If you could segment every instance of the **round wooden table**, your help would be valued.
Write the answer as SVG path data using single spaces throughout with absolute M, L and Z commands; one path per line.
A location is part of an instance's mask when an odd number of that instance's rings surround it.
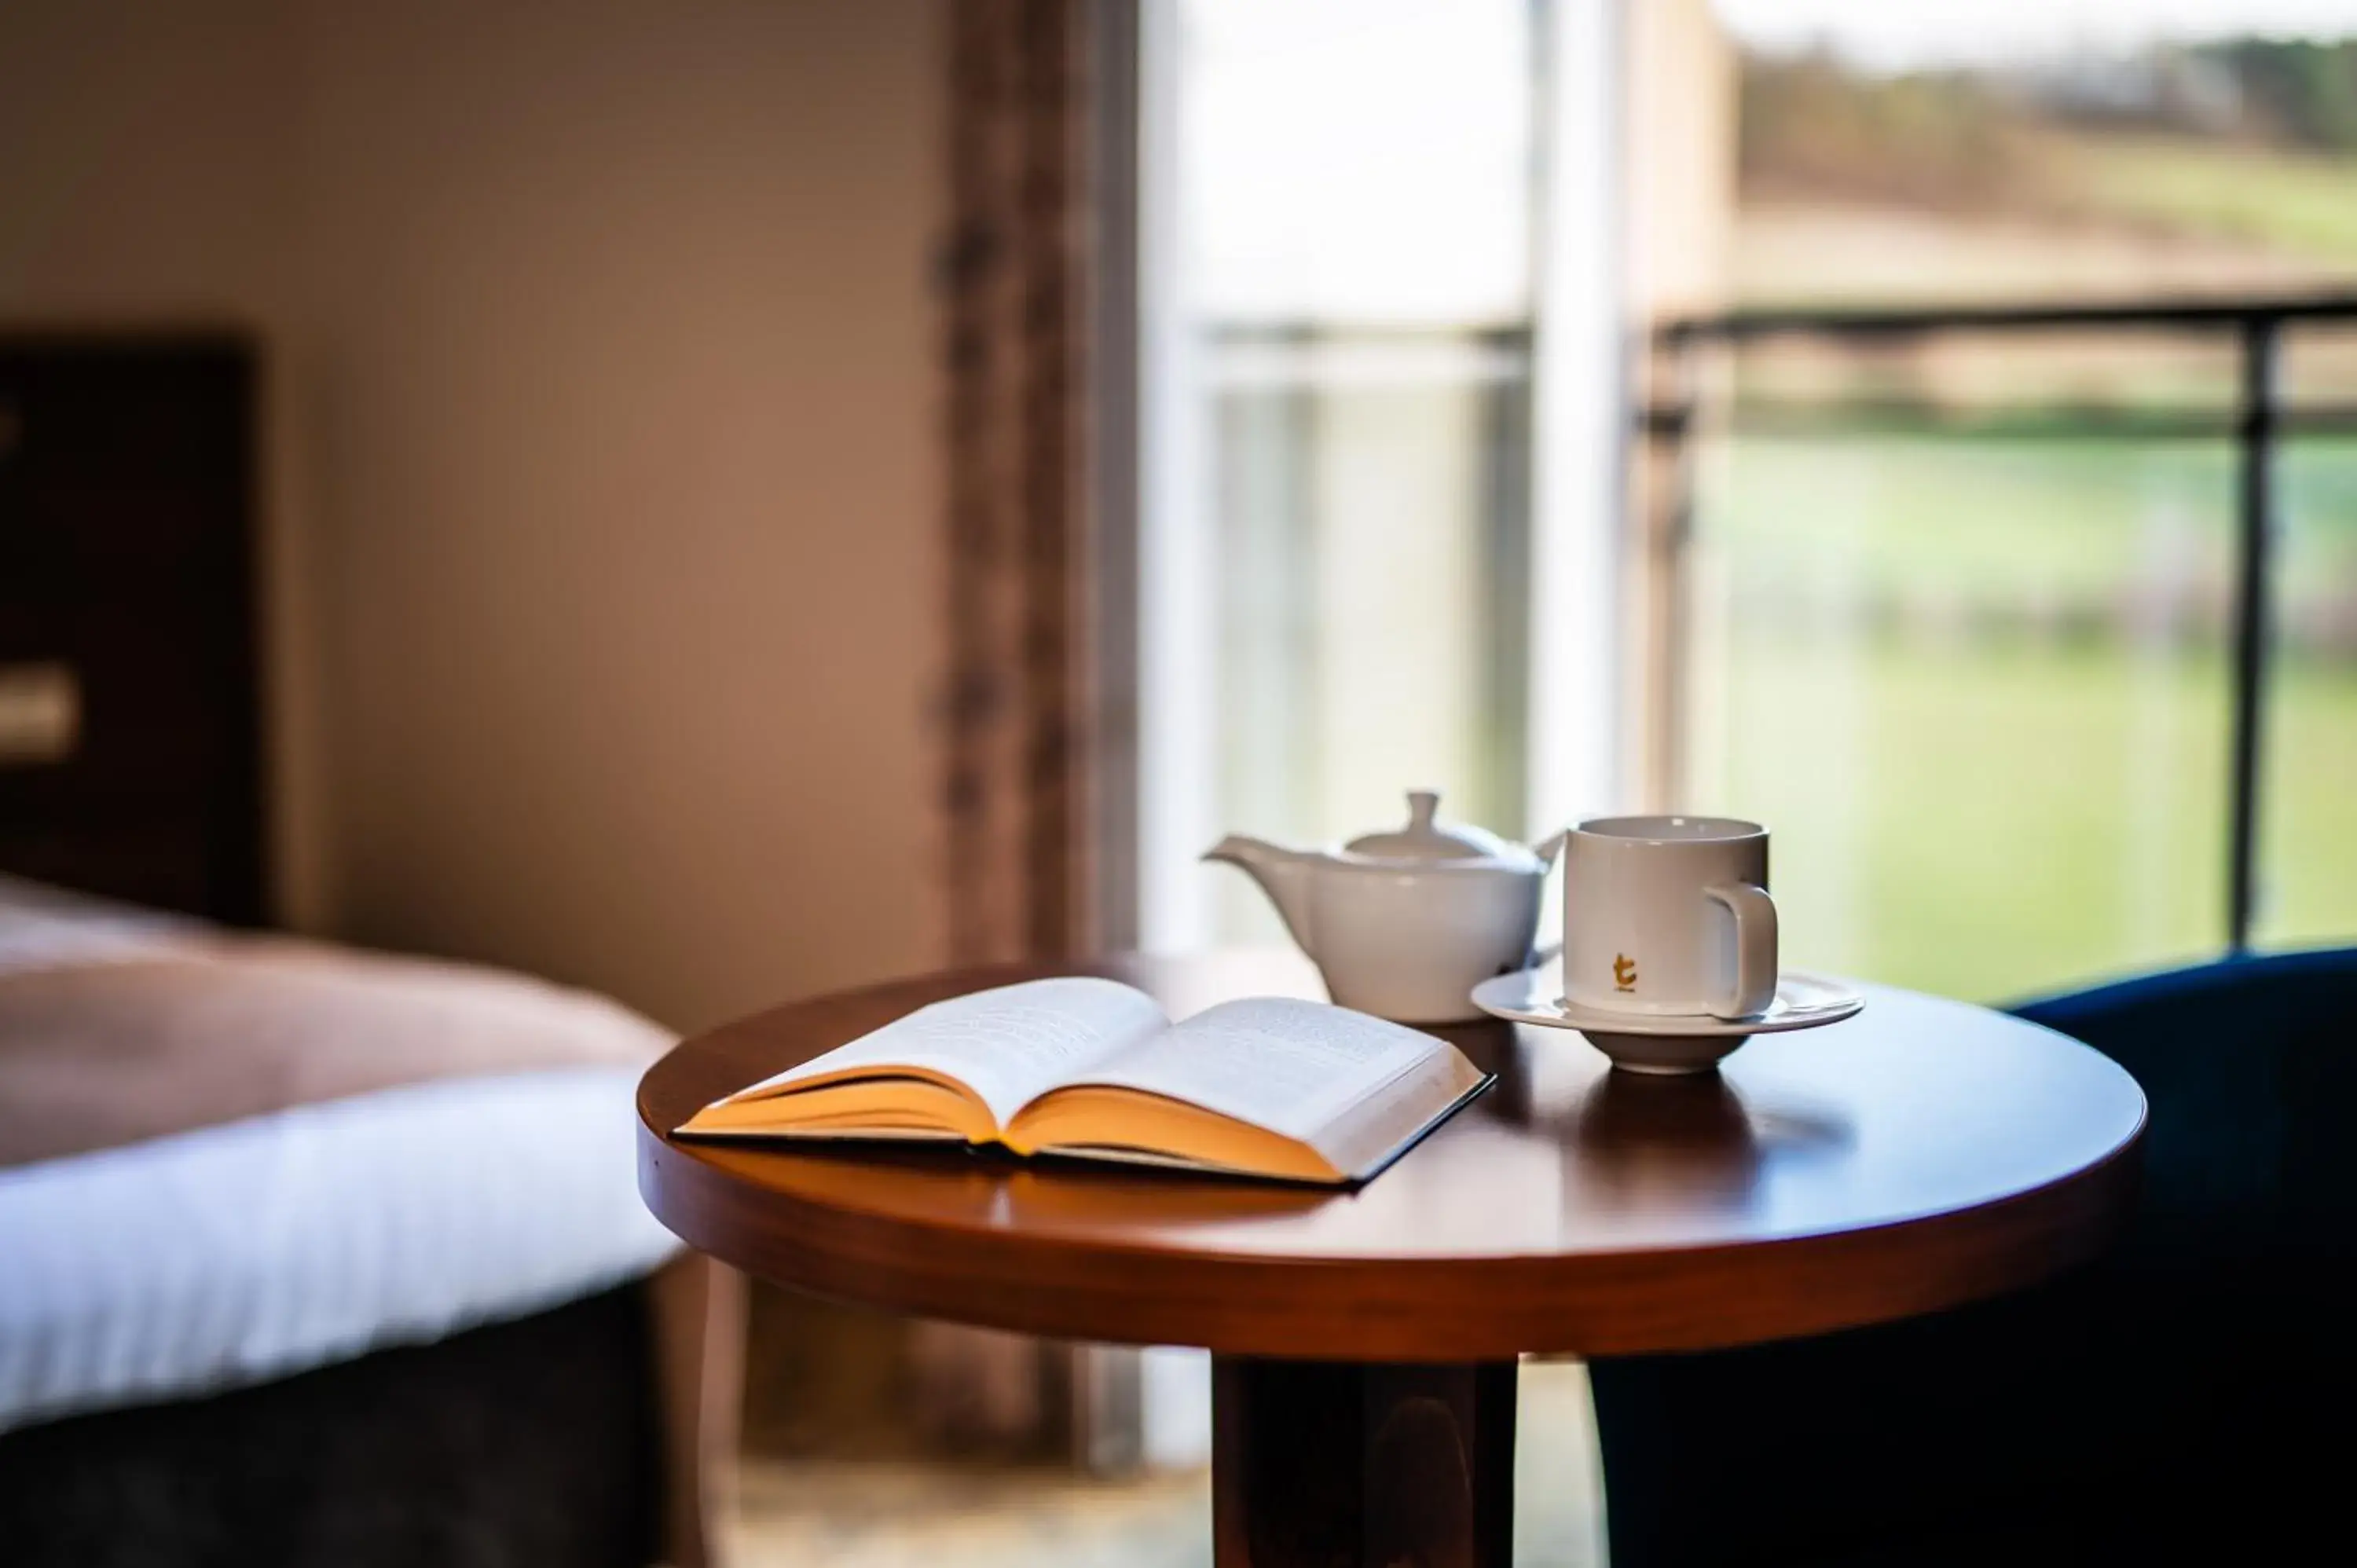
M 1113 1168 L 1039 1166 L 935 1148 L 902 1152 L 674 1143 L 667 1133 L 705 1103 L 942 996 L 1055 972 L 1110 974 L 1154 992 L 1176 1017 L 1245 994 L 1323 995 L 1306 960 L 1274 952 L 970 971 L 871 987 L 774 1009 L 683 1043 L 648 1072 L 640 1089 L 640 1187 L 653 1214 L 693 1246 L 777 1283 L 887 1308 L 1060 1337 L 1205 1346 L 1214 1352 L 1214 1532 L 1222 1568 L 1339 1563 L 1504 1563 L 1510 1550 L 1516 1355 L 1534 1351 L 1597 1356 L 1731 1346 L 1903 1318 L 2021 1287 L 2091 1255 L 2126 1216 L 2146 1103 L 2132 1079 L 2104 1057 L 2050 1031 L 1967 1004 L 1877 987 L 1858 1017 L 1815 1031 L 1753 1038 L 1712 1077 L 1663 1079 L 1617 1073 L 1577 1035 L 1489 1022 L 1437 1029 L 1499 1078 L 1496 1085 L 1361 1191 L 1338 1193 Z

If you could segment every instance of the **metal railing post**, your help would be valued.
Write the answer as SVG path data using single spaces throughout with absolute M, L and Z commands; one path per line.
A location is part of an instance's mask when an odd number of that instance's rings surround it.
M 2256 822 L 2265 684 L 2270 638 L 2270 561 L 2274 530 L 2273 456 L 2277 433 L 2277 378 L 2280 320 L 2263 312 L 2244 317 L 2241 328 L 2241 406 L 2238 423 L 2238 546 L 2235 586 L 2228 928 L 2230 951 L 2240 954 L 2248 948 L 2255 898 Z

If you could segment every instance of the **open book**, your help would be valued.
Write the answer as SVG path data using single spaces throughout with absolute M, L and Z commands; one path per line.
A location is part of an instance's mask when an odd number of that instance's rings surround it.
M 1222 1004 L 1175 1026 L 1145 993 L 1110 980 L 1079 977 L 1029 982 L 939 1002 L 706 1107 L 675 1131 L 686 1136 L 958 1140 L 1036 1154 L 1177 1165 L 1340 1186 L 1367 1179 L 1491 1081 L 1449 1043 L 1405 1026 L 1318 1003 L 1270 997 Z

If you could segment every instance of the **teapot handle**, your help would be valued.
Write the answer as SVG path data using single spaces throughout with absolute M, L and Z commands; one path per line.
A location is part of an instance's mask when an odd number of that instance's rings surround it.
M 1571 830 L 1567 827 L 1530 846 L 1544 866 L 1542 886 L 1562 865 L 1563 855 Z M 1564 943 L 1559 936 L 1555 941 L 1534 945 L 1525 968 L 1536 969 L 1555 961 L 1562 953 Z

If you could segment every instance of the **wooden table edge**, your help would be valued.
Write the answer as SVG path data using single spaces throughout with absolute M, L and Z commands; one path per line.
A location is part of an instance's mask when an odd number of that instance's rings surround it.
M 639 1108 L 639 1189 L 654 1217 L 695 1248 L 774 1283 L 867 1305 L 1043 1336 L 1107 1342 L 1203 1346 L 1218 1354 L 1342 1361 L 1484 1361 L 1533 1353 L 1606 1356 L 1727 1348 L 1869 1326 L 1965 1305 L 2037 1283 L 2095 1255 L 2126 1223 L 2149 1107 L 2114 1149 L 2078 1171 L 1991 1203 L 1855 1228 L 1726 1244 L 1598 1254 L 1430 1259 L 1379 1255 L 1294 1260 L 986 1230 L 903 1216 L 853 1213 L 745 1183 L 660 1131 L 648 1117 L 642 1084 Z M 1318 1274 L 1319 1298 L 1346 1292 L 1357 1308 L 1339 1326 L 1329 1307 L 1288 1306 L 1307 1273 Z

